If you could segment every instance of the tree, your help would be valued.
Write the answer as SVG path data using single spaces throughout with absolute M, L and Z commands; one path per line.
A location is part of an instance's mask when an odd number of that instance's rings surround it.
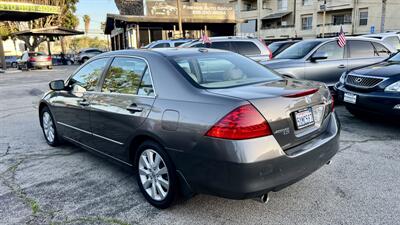
M 3 30 L 7 30 L 6 34 L 2 34 L 3 38 L 8 36 L 12 33 L 25 30 L 38 29 L 53 26 L 61 26 L 66 28 L 73 29 L 77 27 L 80 22 L 74 14 L 76 10 L 76 5 L 80 0 L 37 0 L 36 3 L 41 4 L 47 4 L 56 6 L 60 7 L 61 11 L 59 15 L 53 15 L 38 19 L 26 22 L 3 22 L 2 24 Z M 30 51 L 34 51 L 42 42 L 46 41 L 46 37 L 42 36 L 19 36 L 18 39 L 24 41 L 27 47 Z
M 89 31 L 90 25 L 90 23 L 91 19 L 89 15 L 84 15 L 83 18 L 85 29 L 85 33 L 87 36 Z

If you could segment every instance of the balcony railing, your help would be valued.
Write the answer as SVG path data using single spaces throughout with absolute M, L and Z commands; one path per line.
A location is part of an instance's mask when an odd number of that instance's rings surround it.
M 274 25 L 276 26 L 262 26 L 261 29 L 267 30 L 271 29 L 275 29 L 288 28 L 292 28 L 296 26 L 294 25 L 282 25 L 278 26 Z
M 337 26 L 346 25 L 350 25 L 353 23 L 351 22 L 344 22 L 340 23 L 326 23 L 325 26 Z M 324 25 L 322 24 L 318 24 L 317 27 L 321 27 Z
M 240 10 L 241 12 L 256 11 L 257 9 L 257 7 L 255 6 L 253 7 L 245 7 L 245 8 Z
M 0 2 L 4 2 L 21 3 L 28 3 L 32 4 L 49 5 L 56 5 L 54 0 L 0 0 Z

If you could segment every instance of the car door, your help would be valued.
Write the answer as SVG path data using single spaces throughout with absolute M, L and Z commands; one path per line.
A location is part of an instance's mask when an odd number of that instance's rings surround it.
M 103 79 L 100 92 L 96 93 L 91 100 L 91 127 L 93 132 L 94 138 L 91 144 L 93 147 L 107 154 L 117 158 L 124 159 L 125 149 L 131 138 L 134 132 L 144 121 L 147 117 L 151 109 L 155 99 L 155 94 L 151 80 L 150 69 L 147 63 L 144 59 L 135 57 L 115 57 Z
M 90 126 L 90 98 L 96 89 L 103 72 L 110 58 L 102 58 L 90 62 L 82 67 L 73 75 L 67 81 L 67 89 L 59 92 L 52 102 L 54 114 L 59 128 L 61 129 L 61 133 L 68 139 L 87 145 L 92 137 Z
M 314 61 L 310 58 L 306 60 L 305 65 L 305 79 L 323 82 L 329 86 L 333 86 L 337 82 L 338 82 L 340 77 L 343 72 L 347 71 L 347 61 L 345 58 L 345 52 L 346 47 L 340 47 L 336 41 L 331 41 L 324 44 L 317 49 L 312 55 L 317 55 L 321 54 L 326 53 L 328 59 L 323 59 Z
M 376 43 L 374 42 L 367 41 L 361 40 L 351 40 L 349 41 L 348 42 L 349 51 L 348 66 L 348 70 L 352 70 L 352 69 L 372 64 L 383 61 L 384 60 L 388 57 L 387 54 L 380 54 L 375 48 L 372 43 Z

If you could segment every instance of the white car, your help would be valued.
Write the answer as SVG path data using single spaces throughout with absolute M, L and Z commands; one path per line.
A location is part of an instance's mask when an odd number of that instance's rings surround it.
M 362 35 L 365 37 L 371 38 L 378 39 L 394 47 L 395 49 L 400 50 L 400 36 L 399 32 L 389 32 L 385 33 L 381 33 L 375 34 Z

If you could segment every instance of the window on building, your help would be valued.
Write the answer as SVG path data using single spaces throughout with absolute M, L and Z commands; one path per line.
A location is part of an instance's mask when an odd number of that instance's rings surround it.
M 359 14 L 359 24 L 360 26 L 364 26 L 368 25 L 368 8 L 364 8 L 366 9 L 360 9 Z
M 271 8 L 267 6 L 269 5 L 268 2 L 269 4 L 268 0 L 263 0 L 262 3 L 262 9 L 267 9 Z
M 351 14 L 340 14 L 336 15 L 333 15 L 332 17 L 333 25 L 335 25 L 350 24 L 351 22 Z
M 312 15 L 303 15 L 301 19 L 302 23 L 302 30 L 311 30 L 312 28 L 312 19 L 313 19 Z
M 303 6 L 307 6 L 312 5 L 312 0 L 303 0 L 302 3 Z
M 278 0 L 278 10 L 280 11 L 284 11 L 288 10 L 288 1 L 286 0 Z

